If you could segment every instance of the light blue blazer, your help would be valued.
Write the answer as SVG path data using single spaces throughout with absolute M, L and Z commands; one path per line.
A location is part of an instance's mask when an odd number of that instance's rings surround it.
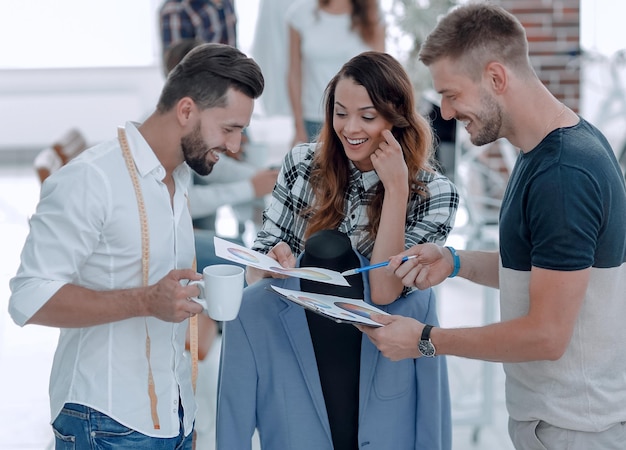
M 264 279 L 246 288 L 238 319 L 224 323 L 217 412 L 217 450 L 242 450 L 251 448 L 251 437 L 257 427 L 263 450 L 333 450 L 331 435 L 313 347 L 304 309 L 268 290 L 270 284 L 300 291 L 299 278 Z M 359 399 L 359 450 L 451 450 L 451 413 L 446 361 L 444 357 L 409 359 L 393 362 L 383 356 L 364 334 L 361 351 Z M 388 305 L 379 307 L 389 313 L 413 317 L 424 323 L 438 325 L 434 292 L 430 290 L 416 291 Z M 364 274 L 364 299 L 371 304 L 368 277 Z M 368 262 L 361 257 L 362 264 Z

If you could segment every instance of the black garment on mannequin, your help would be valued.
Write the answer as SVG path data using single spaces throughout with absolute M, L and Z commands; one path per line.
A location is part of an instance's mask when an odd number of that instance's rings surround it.
M 333 449 L 338 450 L 358 450 L 359 371 L 362 333 L 352 325 L 335 322 L 306 309 L 308 325 L 313 344 L 333 441 Z M 300 262 L 301 267 L 320 267 L 340 272 L 360 266 L 359 258 L 352 248 L 348 236 L 336 230 L 323 230 L 313 235 L 307 240 L 304 253 Z M 347 277 L 350 287 L 338 286 L 301 279 L 300 284 L 301 291 L 362 299 L 364 291 L 362 274 Z

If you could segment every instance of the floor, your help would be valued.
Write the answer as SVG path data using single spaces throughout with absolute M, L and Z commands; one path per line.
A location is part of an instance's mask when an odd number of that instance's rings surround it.
M 58 330 L 37 326 L 17 327 L 8 315 L 9 281 L 17 270 L 21 248 L 28 231 L 28 217 L 33 213 L 38 200 L 39 184 L 34 172 L 29 166 L 4 165 L 0 167 L 0 319 L 0 450 L 46 450 L 52 442 L 49 418 L 47 384 Z M 454 423 L 453 450 L 513 450 L 506 429 L 507 415 L 504 403 L 503 371 L 501 365 L 448 357 L 453 404 L 453 419 Z M 460 279 L 451 279 L 438 289 L 440 320 L 443 326 L 456 326 L 477 325 L 495 320 L 498 316 L 496 292 L 480 288 Z M 291 127 L 286 121 L 255 118 L 250 129 L 252 139 L 266 144 L 266 162 L 274 165 L 288 148 L 289 144 L 285 127 Z M 463 247 L 463 234 L 455 233 L 449 240 L 452 246 Z M 221 212 L 225 224 L 231 223 L 227 207 Z M 217 371 L 217 363 L 212 366 Z

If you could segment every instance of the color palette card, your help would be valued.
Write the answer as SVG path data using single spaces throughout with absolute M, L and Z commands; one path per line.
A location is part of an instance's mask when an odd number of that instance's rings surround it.
M 346 298 L 335 296 L 291 290 L 271 285 L 270 288 L 282 297 L 295 303 L 305 308 L 313 311 L 333 321 L 355 324 L 361 324 L 369 326 L 378 327 L 383 326 L 379 323 L 371 320 L 370 315 L 373 313 L 388 315 L 388 313 L 380 309 L 366 303 L 362 300 Z
M 215 251 L 217 256 L 237 263 L 280 274 L 287 276 L 299 278 L 341 286 L 351 286 L 341 273 L 327 269 L 314 267 L 290 268 L 281 267 L 277 261 L 264 254 L 220 238 L 216 236 L 214 239 Z

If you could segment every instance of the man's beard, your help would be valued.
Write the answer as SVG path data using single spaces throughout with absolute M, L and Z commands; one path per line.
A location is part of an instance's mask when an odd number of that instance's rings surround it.
M 481 101 L 482 109 L 477 116 L 483 124 L 483 126 L 475 136 L 471 137 L 471 141 L 474 145 L 479 146 L 491 143 L 499 139 L 502 126 L 502 112 L 500 107 L 487 93 L 483 92 L 481 94 Z
M 181 141 L 181 145 L 185 161 L 189 166 L 193 170 L 200 175 L 204 176 L 210 174 L 215 163 L 207 160 L 207 153 L 212 150 L 207 146 L 202 137 L 202 136 L 199 124 L 190 134 L 182 137 Z

